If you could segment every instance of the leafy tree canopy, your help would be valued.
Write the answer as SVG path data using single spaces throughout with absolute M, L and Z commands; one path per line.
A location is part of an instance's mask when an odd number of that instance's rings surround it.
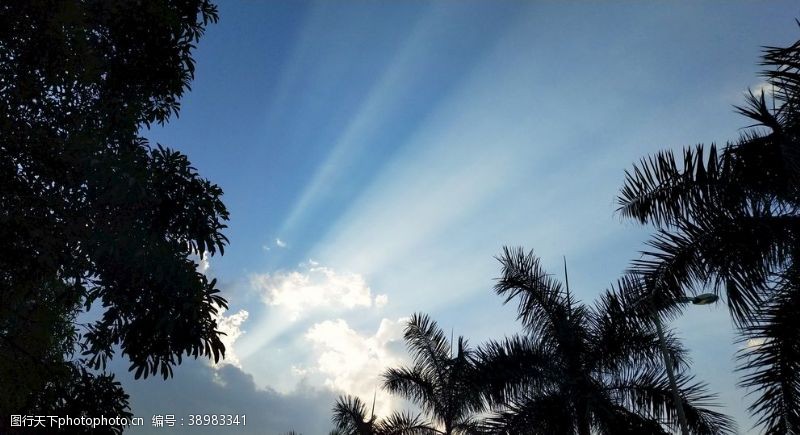
M 97 373 L 116 352 L 124 354 L 137 378 L 159 373 L 166 379 L 184 356 L 221 358 L 225 354 L 214 317 L 226 303 L 213 281 L 197 271 L 193 256 L 220 254 L 228 240 L 222 233 L 229 213 L 221 200 L 222 190 L 198 174 L 185 155 L 159 145 L 152 147 L 139 131 L 178 114 L 180 97 L 188 90 L 195 68 L 191 53 L 208 24 L 217 20 L 217 8 L 207 0 L 154 0 L 133 2 L 24 0 L 0 4 L 0 241 L 0 353 L 0 415 L 79 405 L 62 401 L 95 394 L 106 402 L 82 401 L 83 413 L 124 411 L 128 400 L 111 375 Z M 77 325 L 76 314 L 89 309 L 102 314 L 95 322 Z

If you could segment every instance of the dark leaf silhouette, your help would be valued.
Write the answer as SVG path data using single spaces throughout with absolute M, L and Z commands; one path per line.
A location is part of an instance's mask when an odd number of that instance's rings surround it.
M 677 430 L 677 409 L 670 389 L 653 325 L 636 315 L 636 307 L 614 292 L 605 292 L 593 308 L 576 302 L 572 293 L 543 270 L 537 257 L 522 250 L 506 248 L 500 259 L 504 271 L 494 290 L 508 301 L 518 300 L 518 317 L 524 325 L 524 334 L 489 343 L 479 349 L 477 366 L 480 378 L 485 380 L 483 395 L 498 411 L 484 423 L 490 433 L 517 434 L 559 433 L 585 435 L 592 433 L 611 434 L 664 434 Z M 730 418 L 707 408 L 713 396 L 708 393 L 704 384 L 694 382 L 688 373 L 685 352 L 673 335 L 666 334 L 666 345 L 678 371 L 678 386 L 691 431 L 698 434 L 722 434 L 735 432 L 735 425 Z M 619 284 L 627 288 L 637 284 L 636 280 L 629 278 Z
M 664 151 L 643 160 L 628 173 L 619 198 L 621 215 L 656 227 L 657 233 L 640 260 L 634 262 L 631 272 L 641 277 L 647 291 L 662 301 L 656 308 L 672 314 L 678 309 L 666 302 L 701 289 L 725 294 L 731 314 L 748 346 L 739 354 L 742 384 L 752 390 L 754 401 L 750 409 L 767 433 L 800 433 L 800 379 L 797 350 L 800 345 L 800 321 L 789 313 L 796 312 L 800 276 L 795 272 L 800 251 L 800 124 L 800 40 L 788 47 L 766 47 L 763 58 L 764 74 L 771 88 L 770 95 L 749 93 L 743 106 L 735 108 L 752 123 L 739 139 L 718 149 L 712 145 L 706 157 L 703 145 L 685 149 L 680 166 L 672 152 Z
M 332 420 L 336 428 L 335 433 L 339 435 L 430 435 L 438 433 L 419 417 L 407 413 L 395 412 L 383 420 L 378 420 L 372 411 L 368 415 L 366 404 L 356 397 L 348 396 L 339 397 L 334 407 Z
M 0 4 L 0 238 L 5 244 L 0 256 L 0 351 L 5 356 L 0 365 L 0 415 L 23 414 L 34 408 L 48 415 L 45 399 L 68 400 L 67 395 L 50 395 L 54 388 L 110 389 L 109 378 L 101 373 L 117 350 L 128 360 L 136 378 L 158 374 L 167 378 L 184 356 L 222 359 L 224 350 L 214 317 L 226 304 L 215 283 L 199 273 L 193 256 L 220 254 L 228 240 L 222 233 L 229 215 L 221 199 L 222 189 L 199 176 L 185 155 L 160 145 L 151 146 L 139 131 L 176 115 L 194 74 L 193 48 L 208 24 L 217 20 L 216 7 L 207 0 L 151 0 L 140 2 L 69 1 L 55 2 L 35 0 Z M 76 324 L 76 314 L 91 309 L 101 317 L 95 323 Z M 119 414 L 127 403 L 122 392 L 101 396 L 118 398 L 121 408 L 108 404 L 106 415 Z M 61 376 L 68 367 L 74 367 L 81 376 Z M 62 404 L 53 402 L 50 409 L 63 409 Z
M 480 395 L 480 384 L 475 367 L 475 354 L 463 337 L 458 337 L 457 343 L 451 343 L 436 322 L 424 314 L 414 314 L 405 330 L 404 337 L 413 359 L 412 367 L 389 368 L 384 375 L 384 388 L 416 403 L 432 421 L 414 433 L 472 434 L 478 427 L 478 414 L 485 409 L 485 404 Z

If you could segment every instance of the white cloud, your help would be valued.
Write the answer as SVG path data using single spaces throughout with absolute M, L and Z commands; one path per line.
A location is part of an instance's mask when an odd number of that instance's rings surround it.
M 745 344 L 745 348 L 750 349 L 755 349 L 760 347 L 766 342 L 766 338 L 755 338 L 753 339 L 748 339 Z
M 211 361 L 212 366 L 218 367 L 224 364 L 230 364 L 235 366 L 241 368 L 240 362 L 234 350 L 234 344 L 239 337 L 245 332 L 241 330 L 241 326 L 247 319 L 250 313 L 245 310 L 240 310 L 236 313 L 228 316 L 225 315 L 226 310 L 220 307 L 218 313 L 213 317 L 217 324 L 217 329 L 225 334 L 219 337 L 225 347 L 225 358 L 216 364 Z M 198 258 L 195 255 L 196 268 L 198 272 L 207 275 L 210 268 L 210 254 L 207 252 Z
M 284 248 L 288 246 L 287 245 L 286 242 L 282 241 L 280 238 L 276 238 L 275 243 L 276 246 L 280 248 Z
M 249 315 L 248 311 L 242 309 L 234 314 L 226 316 L 226 310 L 220 307 L 218 313 L 213 317 L 217 324 L 217 329 L 226 335 L 220 336 L 220 339 L 225 346 L 225 358 L 216 364 L 210 359 L 211 366 L 219 367 L 224 364 L 229 364 L 241 368 L 240 360 L 234 350 L 234 345 L 236 341 L 244 332 L 240 327 L 247 319 Z M 196 268 L 198 272 L 207 275 L 210 268 L 210 256 L 207 252 L 198 258 L 195 255 Z
M 306 368 L 302 367 L 303 366 L 292 365 L 291 368 L 291 373 L 299 377 L 305 377 L 309 372 L 310 371 Z
M 765 98 L 769 98 L 773 92 L 773 86 L 769 83 L 764 81 L 750 87 L 749 91 L 753 93 L 756 97 L 760 97 L 761 94 L 764 93 Z M 747 93 L 747 91 L 744 92 Z
M 196 256 L 192 256 L 197 265 L 197 271 L 205 275 L 210 267 L 210 256 L 208 252 L 204 252 L 200 257 Z
M 289 315 L 290 319 L 295 320 L 311 310 L 326 309 L 353 309 L 359 307 L 384 306 L 389 298 L 385 295 L 378 295 L 373 298 L 371 290 L 362 275 L 348 272 L 338 272 L 330 267 L 320 266 L 317 262 L 310 261 L 309 263 L 301 264 L 299 270 L 278 272 L 273 274 L 259 274 L 251 277 L 251 283 L 262 295 L 264 302 L 271 306 L 278 307 L 286 311 Z
M 241 363 L 237 355 L 234 350 L 235 341 L 245 332 L 241 329 L 241 325 L 248 319 L 249 312 L 245 310 L 240 310 L 236 313 L 228 316 L 224 315 L 227 310 L 221 309 L 215 317 L 217 324 L 217 329 L 227 335 L 219 337 L 225 346 L 225 359 L 216 364 L 217 367 L 227 363 L 235 366 L 241 369 Z
M 374 335 L 364 335 L 352 329 L 344 319 L 328 320 L 315 324 L 305 333 L 305 338 L 312 343 L 317 356 L 316 363 L 311 369 L 323 376 L 324 384 L 333 390 L 357 396 L 371 404 L 374 393 L 376 415 L 388 415 L 400 401 L 381 389 L 381 374 L 389 367 L 397 367 L 407 363 L 401 334 L 408 319 L 402 318 L 397 320 L 383 319 Z

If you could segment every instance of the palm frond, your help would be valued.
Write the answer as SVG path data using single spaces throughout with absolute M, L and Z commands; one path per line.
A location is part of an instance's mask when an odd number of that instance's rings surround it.
M 411 401 L 416 403 L 427 413 L 435 414 L 444 408 L 444 404 L 439 400 L 438 393 L 436 386 L 437 382 L 436 378 L 432 378 L 427 375 L 422 367 L 415 366 L 414 368 L 408 368 L 404 367 L 387 369 L 383 376 L 383 388 L 392 393 L 397 394 Z
M 536 435 L 575 434 L 575 420 L 572 408 L 563 406 L 569 402 L 569 398 L 555 392 L 547 394 L 525 397 L 515 401 L 510 401 L 500 410 L 486 419 L 483 424 L 483 430 L 488 433 L 499 435 Z
M 339 396 L 336 403 L 333 408 L 333 413 L 332 420 L 337 430 L 347 435 L 370 435 L 374 433 L 374 428 L 375 420 L 374 416 L 368 417 L 366 405 L 360 398 L 348 395 L 346 396 Z
M 659 227 L 671 225 L 686 219 L 695 210 L 709 204 L 720 203 L 722 198 L 731 195 L 728 191 L 731 187 L 726 173 L 729 167 L 730 156 L 725 153 L 719 154 L 715 145 L 709 146 L 708 157 L 705 156 L 705 147 L 700 144 L 693 147 L 684 148 L 682 166 L 678 165 L 676 157 L 672 151 L 663 151 L 641 160 L 632 170 L 626 172 L 626 177 L 618 199 L 618 211 L 622 217 L 634 219 L 644 224 L 652 223 Z
M 798 133 L 788 126 L 788 131 L 781 134 L 775 133 L 764 135 L 757 131 L 746 130 L 737 142 L 729 147 L 728 152 L 734 156 L 735 167 L 731 171 L 746 199 L 738 202 L 746 209 L 752 209 L 751 215 L 760 215 L 759 209 L 770 211 L 775 215 L 796 215 L 800 206 L 800 199 L 798 195 L 798 183 L 800 179 L 800 150 L 792 137 Z
M 677 432 L 678 428 L 677 408 L 666 372 L 662 369 L 632 369 L 620 372 L 619 378 L 609 384 L 608 389 L 616 393 L 620 404 L 637 414 L 663 422 Z M 707 408 L 718 406 L 715 402 L 716 396 L 708 392 L 705 383 L 693 382 L 693 378 L 682 373 L 677 373 L 676 382 L 691 433 L 702 434 L 736 434 L 736 424 L 730 417 Z
M 740 215 L 733 219 L 722 215 L 710 216 L 711 212 L 703 221 L 695 223 L 683 222 L 676 231 L 660 231 L 648 244 L 654 249 L 642 252 L 643 257 L 633 262 L 630 273 L 642 277 L 645 287 L 661 299 L 664 307 L 670 307 L 665 301 L 678 299 L 684 295 L 684 291 L 711 285 L 716 293 L 724 287 L 729 308 L 734 319 L 740 325 L 748 324 L 761 301 L 763 293 L 774 270 L 779 270 L 792 247 L 792 239 L 786 236 L 800 230 L 800 216 L 754 216 Z
M 667 229 L 687 223 L 696 223 L 703 220 L 708 213 L 735 216 L 750 208 L 753 204 L 765 199 L 790 202 L 796 211 L 797 205 L 797 190 L 790 187 L 789 182 L 797 182 L 799 152 L 779 130 L 767 135 L 757 130 L 746 130 L 737 142 L 727 144 L 718 153 L 716 145 L 710 145 L 707 160 L 702 145 L 684 149 L 682 166 L 678 165 L 673 151 L 663 151 L 644 159 L 630 171 L 626 171 L 626 179 L 618 198 L 618 211 L 622 217 L 634 219 L 643 224 L 653 224 L 659 229 Z M 739 109 L 757 120 L 767 123 L 773 128 L 777 128 L 776 121 L 763 100 L 751 96 L 756 107 L 751 109 Z
M 773 95 L 778 101 L 785 117 L 782 121 L 791 123 L 792 119 L 784 119 L 797 114 L 797 99 L 800 94 L 800 40 L 787 47 L 765 47 L 761 65 L 768 67 L 762 74 L 775 89 Z
M 653 316 L 659 314 L 650 310 L 641 295 L 641 289 L 635 277 L 624 277 L 618 281 L 617 289 L 628 294 L 609 291 L 603 293 L 592 311 L 590 334 L 591 349 L 588 353 L 590 366 L 600 373 L 613 373 L 627 367 L 659 367 L 663 365 L 660 341 L 652 320 Z M 664 343 L 674 363 L 674 370 L 688 369 L 688 356 L 677 337 L 670 331 L 666 331 Z
M 747 103 L 743 106 L 733 106 L 738 113 L 757 122 L 758 123 L 747 127 L 762 126 L 769 127 L 772 131 L 780 134 L 782 130 L 781 122 L 767 105 L 764 91 L 757 95 L 753 94 L 753 92 L 749 90 L 745 98 Z
M 657 309 L 672 315 L 678 311 L 667 303 L 683 293 L 709 287 L 716 293 L 725 292 L 732 317 L 744 334 L 743 340 L 752 344 L 739 353 L 740 369 L 745 373 L 741 384 L 749 388 L 756 398 L 750 409 L 768 433 L 791 433 L 800 427 L 800 390 L 798 337 L 800 329 L 794 317 L 800 308 L 800 280 L 789 276 L 799 255 L 797 235 L 800 231 L 800 57 L 800 40 L 788 47 L 766 47 L 762 64 L 768 68 L 762 73 L 772 87 L 770 102 L 765 93 L 749 93 L 737 111 L 753 122 L 736 142 L 727 144 L 718 154 L 715 150 L 707 161 L 702 158 L 702 146 L 686 151 L 680 168 L 673 153 L 665 152 L 641 161 L 628 175 L 620 196 L 620 211 L 623 216 L 656 225 L 658 232 L 641 259 L 635 262 L 631 272 L 639 275 L 654 298 L 661 298 Z
M 481 378 L 476 369 L 476 352 L 469 347 L 467 341 L 462 337 L 458 337 L 457 352 L 448 363 L 448 377 L 441 382 L 444 389 L 443 393 L 447 398 L 449 415 L 453 422 L 461 424 L 469 420 L 471 415 L 481 412 L 487 407 L 480 393 L 483 387 L 484 379 Z
M 479 435 L 483 433 L 484 427 L 484 421 L 476 417 L 472 416 L 460 421 L 453 426 L 452 431 L 453 435 Z
M 482 412 L 485 408 L 485 403 L 480 393 L 481 380 L 476 370 L 476 355 L 463 337 L 458 337 L 454 356 L 450 344 L 436 323 L 424 314 L 414 314 L 406 329 L 405 339 L 414 361 L 413 367 L 391 368 L 384 373 L 384 388 L 393 393 L 398 394 L 416 403 L 433 422 L 451 428 L 455 425 L 469 421 L 475 413 Z
M 692 291 L 702 283 L 707 281 L 708 277 L 699 248 L 700 241 L 695 238 L 695 234 L 691 232 L 670 232 L 661 230 L 647 243 L 652 249 L 641 252 L 641 258 L 633 261 L 627 275 L 642 281 L 636 284 L 642 297 L 650 298 L 652 307 L 669 315 L 675 315 L 680 313 L 680 307 L 673 302 L 684 296 L 687 290 Z M 696 227 L 689 225 L 689 230 Z
M 540 259 L 531 251 L 527 253 L 520 247 L 512 249 L 504 246 L 503 253 L 498 259 L 502 265 L 502 275 L 495 286 L 495 293 L 505 297 L 505 304 L 518 297 L 518 318 L 530 333 L 538 336 L 543 340 L 552 340 L 558 345 L 575 344 L 583 338 L 580 332 L 584 330 L 585 308 L 576 303 L 568 292 L 562 290 L 561 284 L 545 271 L 540 263 Z
M 427 422 L 419 415 L 414 415 L 407 413 L 399 412 L 395 412 L 381 422 L 378 427 L 378 433 L 381 435 L 435 435 L 440 433 L 431 424 Z
M 428 379 L 444 379 L 446 375 L 446 362 L 450 357 L 451 345 L 445 334 L 435 321 L 425 314 L 415 313 L 408 323 L 404 333 L 404 338 L 415 365 L 422 371 Z
M 482 390 L 485 397 L 490 403 L 500 404 L 519 398 L 532 391 L 542 391 L 558 383 L 563 377 L 563 366 L 559 356 L 546 344 L 527 336 L 514 335 L 501 341 L 490 341 L 478 349 L 476 371 L 483 382 Z
M 599 406 L 594 409 L 594 420 L 596 428 L 598 434 L 607 435 L 670 435 L 666 429 L 658 420 L 641 415 L 630 411 L 608 399 L 600 401 L 606 406 Z
M 800 273 L 794 266 L 789 272 L 783 275 L 777 284 L 777 288 L 771 300 L 765 302 L 756 323 L 745 331 L 742 340 L 746 347 L 736 356 L 740 362 L 739 370 L 745 372 L 740 384 L 757 397 L 748 410 L 758 417 L 757 425 L 765 427 L 765 433 L 800 433 L 800 317 Z

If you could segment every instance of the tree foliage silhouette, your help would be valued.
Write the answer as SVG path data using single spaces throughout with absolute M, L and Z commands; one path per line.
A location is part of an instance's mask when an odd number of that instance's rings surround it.
M 485 403 L 480 396 L 480 381 L 477 377 L 475 354 L 463 337 L 458 337 L 457 343 L 451 343 L 435 321 L 423 314 L 413 314 L 404 332 L 404 338 L 412 355 L 413 363 L 412 367 L 390 368 L 383 375 L 384 380 L 383 387 L 390 392 L 400 395 L 416 403 L 431 420 L 424 432 L 413 433 L 467 434 L 475 433 L 480 427 L 479 413 L 485 409 Z
M 206 0 L 153 0 L 133 2 L 30 0 L 0 4 L 0 238 L 4 243 L 0 256 L 0 369 L 0 416 L 69 406 L 77 413 L 115 415 L 127 409 L 127 397 L 111 376 L 89 370 L 102 370 L 117 350 L 127 358 L 137 378 L 158 373 L 167 378 L 184 356 L 220 358 L 225 354 L 214 317 L 225 304 L 214 281 L 197 272 L 193 257 L 221 253 L 227 240 L 222 233 L 229 215 L 221 199 L 222 189 L 199 176 L 185 155 L 159 145 L 152 147 L 140 134 L 141 128 L 164 122 L 178 113 L 180 98 L 189 87 L 195 68 L 191 53 L 207 25 L 217 20 L 217 8 Z M 91 308 L 100 318 L 78 326 L 76 314 Z M 94 395 L 106 402 L 76 400 Z
M 800 40 L 787 48 L 767 47 L 763 57 L 764 75 L 772 89 L 772 98 L 750 92 L 743 107 L 736 109 L 753 123 L 737 140 L 722 147 L 697 145 L 683 150 L 681 164 L 673 151 L 664 151 L 644 159 L 629 172 L 619 198 L 621 216 L 656 226 L 657 233 L 649 243 L 651 247 L 633 266 L 633 271 L 645 280 L 647 289 L 662 301 L 660 308 L 670 313 L 678 310 L 667 301 L 706 286 L 718 293 L 724 291 L 731 314 L 742 334 L 742 341 L 749 344 L 739 355 L 742 384 L 756 395 L 750 410 L 768 434 L 800 433 L 800 320 L 796 314 L 800 304 L 800 167 L 800 46 Z
M 657 333 L 652 326 L 628 314 L 630 306 L 613 292 L 605 292 L 593 308 L 576 302 L 571 292 L 545 272 L 532 252 L 506 248 L 499 259 L 503 266 L 503 273 L 494 290 L 506 298 L 505 303 L 518 299 L 518 317 L 524 327 L 524 333 L 501 341 L 492 341 L 479 349 L 477 366 L 485 397 L 499 411 L 487 420 L 488 432 L 506 434 L 667 434 L 669 429 L 677 432 L 677 412 L 661 356 Z M 691 431 L 697 434 L 722 434 L 735 432 L 735 425 L 728 417 L 705 408 L 714 399 L 703 384 L 694 382 L 688 374 L 685 353 L 674 336 L 667 334 L 666 345 L 676 364 L 678 384 Z M 635 285 L 635 280 L 623 279 L 619 284 L 624 287 Z
M 435 434 L 421 418 L 407 413 L 395 412 L 383 420 L 379 420 L 374 414 L 374 408 L 368 415 L 366 404 L 357 397 L 349 396 L 339 396 L 333 410 L 332 420 L 336 428 L 332 433 L 336 435 L 431 435 Z

